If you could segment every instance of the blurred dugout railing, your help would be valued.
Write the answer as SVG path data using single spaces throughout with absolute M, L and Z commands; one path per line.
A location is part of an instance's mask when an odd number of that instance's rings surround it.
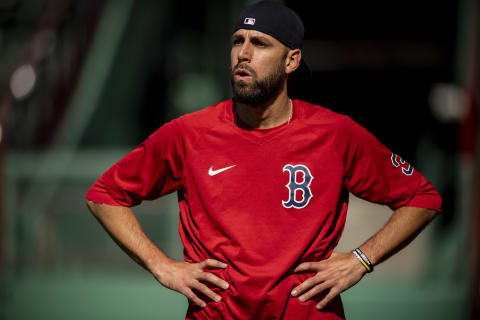
M 6 20 L 12 20 L 12 28 L 24 29 L 23 38 L 11 30 L 7 33 L 24 46 L 11 47 L 10 51 L 3 54 L 11 59 L 2 66 L 2 90 L 1 101 L 3 138 L 1 146 L 14 146 L 9 150 L 4 149 L 5 186 L 4 195 L 3 244 L 6 269 L 21 273 L 21 269 L 41 268 L 54 269 L 58 265 L 98 264 L 100 260 L 114 268 L 118 267 L 133 266 L 120 250 L 112 250 L 122 262 L 105 257 L 99 259 L 75 258 L 75 251 L 82 248 L 65 247 L 65 241 L 73 245 L 76 238 L 86 253 L 105 255 L 105 251 L 99 246 L 88 246 L 82 237 L 73 237 L 75 228 L 78 234 L 91 229 L 72 222 L 76 213 L 84 220 L 86 216 L 95 224 L 83 202 L 88 187 L 109 167 L 139 143 L 140 137 L 129 137 L 135 124 L 121 109 L 98 120 L 99 108 L 101 104 L 115 104 L 115 100 L 109 101 L 109 95 L 122 96 L 126 90 L 119 92 L 112 78 L 116 75 L 113 69 L 115 62 L 118 69 L 141 69 L 141 59 L 137 56 L 123 65 L 118 60 L 129 58 L 132 50 L 149 51 L 142 46 L 157 35 L 152 31 L 148 37 L 143 31 L 151 28 L 147 20 L 171 19 L 173 1 L 160 3 L 129 0 L 115 1 L 83 1 L 43 0 L 34 4 L 19 0 L 6 2 L 1 8 Z M 178 247 L 177 225 L 161 224 L 153 233 L 171 255 L 181 260 L 182 254 Z M 167 203 L 145 204 L 136 211 L 141 218 L 144 214 L 179 211 L 170 205 L 172 197 L 167 197 Z M 82 139 L 89 135 L 98 141 L 109 134 L 116 141 L 126 140 L 106 148 L 86 147 Z M 142 38 L 133 39 L 125 30 L 128 23 L 136 25 Z M 100 237 L 113 245 L 101 228 L 96 225 Z M 147 21 L 143 23 L 133 10 L 134 4 Z M 67 223 L 66 229 L 56 223 L 56 219 Z M 141 112 L 128 105 L 131 115 Z M 103 127 L 90 127 L 97 120 Z M 154 105 L 158 110 L 169 109 L 162 106 Z M 138 79 L 128 80 L 138 86 Z M 118 52 L 131 50 L 120 57 Z M 135 95 L 135 92 L 127 91 L 126 95 Z M 136 41 L 139 47 L 131 49 Z M 180 79 L 188 84 L 188 78 Z M 172 237 L 173 232 L 173 244 L 168 243 Z M 69 236 L 65 240 L 61 234 Z M 128 42 L 122 41 L 129 36 Z
M 51 225 L 63 199 L 75 199 L 72 194 L 62 196 L 62 191 L 69 190 L 64 186 L 80 179 L 88 170 L 81 173 L 75 170 L 78 166 L 74 160 L 78 153 L 78 145 L 89 120 L 98 104 L 98 99 L 106 80 L 122 31 L 122 27 L 126 22 L 131 2 L 123 1 L 123 5 L 107 7 L 104 18 L 100 19 L 104 3 L 91 1 L 83 5 L 74 5 L 68 1 L 45 1 L 43 13 L 39 26 L 33 32 L 33 36 L 14 72 L 21 80 L 9 82 L 12 95 L 4 95 L 4 106 L 10 109 L 13 120 L 5 126 L 8 131 L 7 139 L 18 151 L 11 152 L 7 160 L 7 177 L 6 181 L 7 201 L 6 229 L 7 249 L 7 264 L 17 271 L 25 267 L 42 266 L 42 262 L 51 267 L 57 256 L 52 250 L 62 245 L 64 239 L 55 236 L 59 230 Z M 29 6 L 20 0 L 10 10 L 20 10 Z M 40 104 L 42 108 L 29 108 L 29 103 Z M 62 212 L 70 212 L 81 207 L 73 206 Z M 37 254 L 24 255 L 25 251 Z M 46 256 L 50 257 L 50 263 L 45 260 Z M 41 95 L 33 98 L 29 95 Z M 94 165 L 90 168 L 99 168 Z

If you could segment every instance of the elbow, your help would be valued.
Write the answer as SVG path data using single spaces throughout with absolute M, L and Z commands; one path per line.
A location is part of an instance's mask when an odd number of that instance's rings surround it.
M 86 199 L 86 201 L 85 199 L 86 205 L 90 212 L 95 216 L 97 216 L 97 209 L 96 211 L 97 207 L 97 204 L 94 202 L 90 200 Z
M 438 215 L 438 211 L 434 210 L 435 209 L 419 208 L 415 208 L 418 212 L 419 213 L 418 218 L 422 225 L 425 226 L 429 225 L 435 218 Z
M 413 199 L 408 202 L 405 206 L 414 207 L 418 208 L 422 212 L 424 213 L 426 220 L 430 221 L 434 219 L 437 215 L 441 213 L 442 209 L 442 200 L 439 194 L 435 191 L 430 193 L 417 194 Z
M 427 212 L 426 217 L 427 215 L 427 221 L 430 222 L 441 212 L 433 209 L 425 209 Z

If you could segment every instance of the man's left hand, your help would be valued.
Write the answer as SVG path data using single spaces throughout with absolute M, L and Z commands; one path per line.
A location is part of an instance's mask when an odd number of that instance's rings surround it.
M 356 284 L 363 276 L 367 271 L 357 259 L 353 253 L 339 253 L 333 252 L 329 258 L 325 260 L 317 262 L 306 262 L 299 265 L 295 268 L 294 272 L 312 271 L 317 271 L 316 275 L 311 277 L 298 286 L 293 289 L 291 294 L 295 297 L 298 296 L 301 301 L 306 301 L 312 298 L 316 295 L 324 291 L 329 291 L 322 300 L 316 306 L 319 310 L 326 306 L 329 302 L 339 294 Z

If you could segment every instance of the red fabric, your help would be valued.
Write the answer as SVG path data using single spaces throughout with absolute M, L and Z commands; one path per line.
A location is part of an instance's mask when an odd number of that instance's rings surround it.
M 86 195 L 87 199 L 91 200 L 97 203 L 101 203 L 111 205 L 118 206 L 120 205 L 108 192 L 103 181 L 103 177 L 100 177 L 89 190 Z
M 441 213 L 442 202 L 441 198 L 431 183 L 422 176 L 420 179 L 419 184 L 417 188 L 417 191 L 414 196 L 406 205 L 407 206 L 425 208 L 434 210 Z
M 344 227 L 348 205 L 348 190 L 367 200 L 387 205 L 394 209 L 404 205 L 424 206 L 437 211 L 441 209 L 440 197 L 422 175 L 380 143 L 373 135 L 349 118 L 303 101 L 295 100 L 292 119 L 289 123 L 267 130 L 239 128 L 235 125 L 232 100 L 228 100 L 200 111 L 180 117 L 161 127 L 153 135 L 104 174 L 90 191 L 86 197 L 95 202 L 115 203 L 126 206 L 133 206 L 145 199 L 154 199 L 174 190 L 178 191 L 180 214 L 179 232 L 183 243 L 185 261 L 198 263 L 210 257 L 227 263 L 227 270 L 211 270 L 230 284 L 229 290 L 214 289 L 222 298 L 222 302 L 208 302 L 206 308 L 200 309 L 190 305 L 186 319 L 344 319 L 340 297 L 320 312 L 315 309 L 315 301 L 302 303 L 291 296 L 289 291 L 315 273 L 295 274 L 291 271 L 300 263 L 328 258 L 339 240 Z M 289 190 L 290 172 L 285 167 L 306 167 L 311 176 L 309 188 Z M 292 194 L 298 204 L 311 190 L 311 196 L 303 208 L 287 207 Z M 307 173 L 298 172 L 295 181 L 298 185 L 305 181 Z

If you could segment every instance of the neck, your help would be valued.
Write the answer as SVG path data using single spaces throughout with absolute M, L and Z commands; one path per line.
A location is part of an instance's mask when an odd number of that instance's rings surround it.
M 235 103 L 235 116 L 237 122 L 239 120 L 251 127 L 262 129 L 267 129 L 278 126 L 290 120 L 293 110 L 293 105 L 285 91 L 283 93 L 277 96 L 271 101 L 268 102 L 263 105 L 253 106 L 239 103 Z

